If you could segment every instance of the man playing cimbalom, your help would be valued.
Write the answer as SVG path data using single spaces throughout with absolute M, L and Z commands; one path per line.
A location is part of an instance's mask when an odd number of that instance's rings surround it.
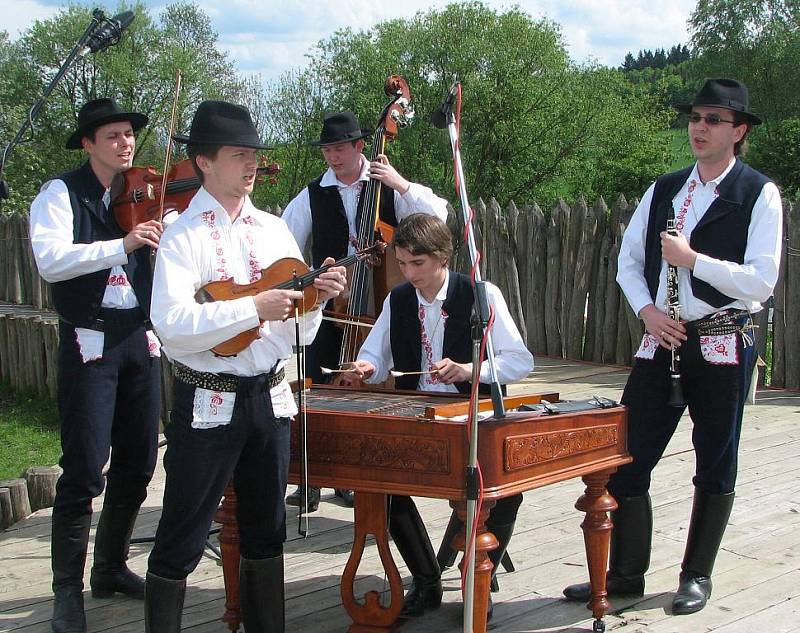
M 407 181 L 389 162 L 385 155 L 379 155 L 375 161 L 369 162 L 363 154 L 364 141 L 373 131 L 361 127 L 353 112 L 341 112 L 325 116 L 319 140 L 309 144 L 320 147 L 328 168 L 323 174 L 308 184 L 287 206 L 282 216 L 301 249 L 305 249 L 308 239 L 312 238 L 312 265 L 317 268 L 326 257 L 339 259 L 353 252 L 358 230 L 357 212 L 362 189 L 371 178 L 380 181 L 382 189 L 379 213 L 380 219 L 391 226 L 396 226 L 405 218 L 415 213 L 433 215 L 445 221 L 447 217 L 447 201 L 435 195 L 429 187 Z M 307 354 L 307 372 L 314 382 L 323 382 L 320 366 L 338 367 L 342 341 L 342 328 L 325 320 Z M 315 511 L 319 503 L 320 493 L 319 488 L 309 488 L 309 511 Z M 299 489 L 287 498 L 289 505 L 300 505 Z M 352 506 L 352 492 L 336 490 L 337 494 Z
M 137 131 L 148 123 L 146 115 L 121 110 L 111 98 L 87 102 L 80 110 L 77 129 L 66 142 L 67 149 L 83 149 L 89 159 L 80 167 L 45 183 L 31 205 L 30 226 L 31 244 L 41 276 L 50 283 L 54 305 L 59 317 L 58 395 L 63 473 L 57 483 L 52 519 L 52 560 L 54 603 L 52 626 L 54 633 L 80 633 L 86 631 L 83 597 L 83 580 L 92 512 L 92 499 L 107 488 L 96 534 L 90 584 L 94 598 L 107 598 L 119 592 L 142 600 L 145 582 L 126 566 L 131 532 L 155 467 L 160 406 L 160 363 L 158 342 L 148 326 L 151 287 L 150 249 L 158 245 L 162 224 L 153 220 L 137 225 L 127 235 L 118 225 L 111 211 L 110 189 L 113 178 L 132 167 Z M 111 453 L 109 470 L 102 473 Z
M 286 538 L 286 510 L 284 501 L 289 465 L 290 419 L 298 410 L 283 371 L 295 344 L 294 301 L 302 299 L 303 292 L 276 288 L 231 299 L 199 303 L 195 294 L 208 283 L 231 279 L 239 284 L 255 283 L 274 262 L 285 257 L 302 258 L 299 250 L 283 220 L 255 208 L 250 199 L 258 167 L 258 150 L 265 148 L 246 108 L 222 101 L 203 101 L 194 116 L 189 136 L 174 137 L 185 144 L 202 185 L 184 213 L 166 230 L 160 246 L 153 285 L 152 319 L 174 368 L 174 405 L 165 433 L 169 444 L 164 459 L 166 482 L 162 514 L 148 563 L 145 603 L 145 631 L 149 633 L 179 633 L 187 578 L 202 557 L 210 524 L 226 486 L 232 478 L 237 498 L 237 518 L 240 535 L 240 603 L 243 623 L 247 632 L 284 633 L 283 544 Z M 314 280 L 320 304 L 344 290 L 345 269 L 332 266 Z M 235 336 L 257 327 L 258 337 L 234 355 L 219 356 L 212 350 Z M 311 341 L 321 321 L 321 310 L 315 309 L 300 318 L 301 345 Z
M 778 189 L 768 178 L 746 165 L 740 158 L 748 131 L 762 121 L 749 110 L 747 87 L 733 79 L 708 79 L 692 103 L 678 108 L 689 115 L 688 136 L 696 165 L 661 177 L 647 190 L 625 233 L 621 247 L 617 279 L 635 313 L 644 321 L 646 332 L 636 357 L 621 401 L 628 407 L 628 448 L 634 460 L 611 476 L 608 486 L 619 506 L 612 514 L 614 526 L 607 582 L 608 595 L 643 596 L 651 548 L 652 512 L 649 494 L 652 470 L 659 461 L 687 405 L 693 425 L 692 439 L 695 453 L 694 500 L 677 591 L 672 602 L 672 614 L 690 614 L 703 609 L 712 593 L 712 570 L 733 505 L 743 408 L 755 363 L 751 315 L 771 296 L 778 277 L 782 232 L 782 207 Z M 669 317 L 665 310 L 668 265 L 677 267 L 680 322 Z M 673 345 L 678 348 L 684 405 L 670 404 L 670 368 Z M 586 583 L 565 588 L 567 598 L 587 602 L 590 588 Z M 667 218 L 674 218 L 675 232 L 666 232 Z

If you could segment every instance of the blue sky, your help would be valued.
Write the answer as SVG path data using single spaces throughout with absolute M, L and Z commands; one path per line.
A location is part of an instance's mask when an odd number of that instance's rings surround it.
M 412 16 L 415 12 L 449 4 L 442 0 L 273 0 L 195 0 L 206 13 L 219 35 L 219 46 L 228 53 L 242 73 L 260 75 L 264 81 L 276 79 L 282 72 L 305 65 L 304 55 L 314 44 L 340 28 L 364 29 L 384 19 Z M 620 65 L 626 52 L 644 49 L 666 48 L 679 43 L 688 43 L 687 20 L 697 3 L 693 0 L 523 0 L 514 3 L 483 0 L 497 11 L 516 5 L 535 18 L 547 17 L 560 25 L 571 56 L 576 62 L 592 59 L 608 65 Z M 0 0 L 0 12 L 4 17 L 1 27 L 13 37 L 37 20 L 52 16 L 65 3 L 52 0 Z M 155 14 L 166 5 L 164 1 L 145 0 L 144 4 Z M 107 0 L 106 6 L 115 6 L 115 2 Z

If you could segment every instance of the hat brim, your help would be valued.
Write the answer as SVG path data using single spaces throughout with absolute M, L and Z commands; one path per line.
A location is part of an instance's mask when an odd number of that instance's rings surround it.
M 319 140 L 309 141 L 308 144 L 312 146 L 325 146 L 357 141 L 368 137 L 373 134 L 373 130 L 365 128 L 361 128 L 360 134 L 354 135 L 349 135 L 340 139 L 325 141 L 321 139 Z
M 238 140 L 223 140 L 202 138 L 192 138 L 191 136 L 175 134 L 171 137 L 175 142 L 189 145 L 194 144 L 216 145 L 223 146 L 241 147 L 266 150 L 270 149 L 274 149 L 274 146 L 267 145 L 259 142 L 258 143 Z
M 134 132 L 137 132 L 148 124 L 149 119 L 145 114 L 130 112 L 123 112 L 99 118 L 88 125 L 80 127 L 70 136 L 65 144 L 65 149 L 82 149 L 82 138 L 92 131 L 106 124 L 123 121 L 129 121 Z
M 719 107 L 743 115 L 751 125 L 756 126 L 761 124 L 762 120 L 756 115 L 747 111 L 737 110 L 716 104 L 689 103 L 691 104 L 679 104 L 674 106 L 676 110 L 684 114 L 690 114 L 693 108 L 698 106 L 701 107 Z

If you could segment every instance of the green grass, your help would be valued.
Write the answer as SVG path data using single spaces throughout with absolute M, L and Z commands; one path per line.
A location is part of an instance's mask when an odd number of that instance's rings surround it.
M 58 417 L 55 404 L 45 397 L 14 393 L 7 385 L 0 385 L 0 480 L 18 477 L 30 466 L 49 466 L 57 463 L 61 454 Z

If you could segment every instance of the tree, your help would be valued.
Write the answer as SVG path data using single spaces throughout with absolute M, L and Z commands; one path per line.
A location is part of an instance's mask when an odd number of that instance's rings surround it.
M 620 187 L 600 174 L 608 166 L 621 165 L 631 153 L 631 137 L 642 142 L 635 154 L 641 167 L 628 194 L 641 193 L 640 183 L 665 167 L 665 150 L 654 132 L 667 126 L 662 110 L 645 92 L 624 84 L 621 73 L 593 66 L 579 67 L 570 61 L 558 26 L 547 20 L 535 20 L 519 9 L 496 12 L 478 2 L 468 2 L 380 23 L 368 31 L 343 30 L 320 42 L 310 56 L 326 110 L 354 110 L 364 125 L 373 125 L 385 102 L 381 89 L 388 74 L 400 74 L 407 78 L 420 122 L 402 133 L 390 150 L 394 162 L 409 176 L 431 185 L 440 193 L 454 197 L 448 135 L 425 123 L 456 75 L 463 85 L 462 147 L 471 198 L 495 196 L 501 201 L 551 200 L 558 196 L 574 197 L 577 193 L 614 195 Z M 318 120 L 307 127 L 319 130 Z
M 49 177 L 76 166 L 83 158 L 80 153 L 63 149 L 65 140 L 76 126 L 78 110 L 86 101 L 103 96 L 115 97 L 121 107 L 149 115 L 150 123 L 138 136 L 136 163 L 162 168 L 177 68 L 183 72 L 182 90 L 179 99 L 177 131 L 185 130 L 198 103 L 205 98 L 230 98 L 253 97 L 245 81 L 238 78 L 232 62 L 216 48 L 217 36 L 208 17 L 194 5 L 178 2 L 166 6 L 156 23 L 142 4 L 120 6 L 118 10 L 133 9 L 136 18 L 119 43 L 99 53 L 82 57 L 72 66 L 40 112 L 31 142 L 15 150 L 7 168 L 7 175 L 13 197 L 3 205 L 4 213 L 27 209 L 40 184 Z M 71 5 L 49 20 L 38 21 L 15 42 L 9 42 L 7 37 L 0 38 L 0 122 L 1 138 L 11 140 L 36 96 L 56 73 L 90 20 L 92 12 L 85 6 Z
M 800 84 L 800 9 L 797 0 L 700 0 L 689 22 L 696 59 L 698 84 L 703 77 L 720 76 L 734 77 L 745 82 L 750 90 L 751 108 L 763 118 L 765 123 L 754 130 L 750 140 L 753 150 L 751 163 L 784 185 L 797 190 L 799 164 L 786 162 L 786 156 L 796 155 L 800 139 L 797 122 L 800 118 L 800 103 L 797 99 L 797 88 Z

